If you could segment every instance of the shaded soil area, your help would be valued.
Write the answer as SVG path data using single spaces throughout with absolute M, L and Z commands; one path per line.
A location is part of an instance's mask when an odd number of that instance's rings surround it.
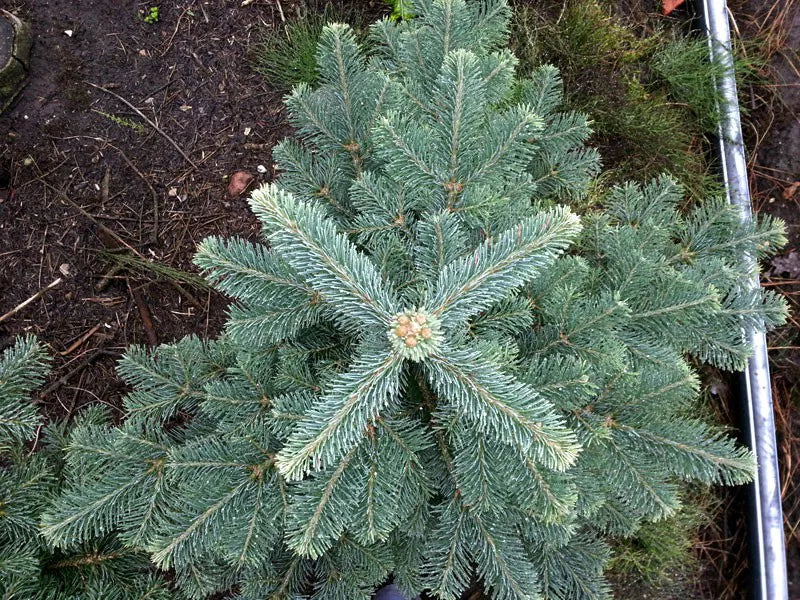
M 0 324 L 0 345 L 8 345 L 14 336 L 30 331 L 50 346 L 55 356 L 53 377 L 41 397 L 45 411 L 68 415 L 85 402 L 98 401 L 117 407 L 122 389 L 112 369 L 124 346 L 135 343 L 167 342 L 188 334 L 214 335 L 224 321 L 224 299 L 202 287 L 140 269 L 113 269 L 115 263 L 103 252 L 116 251 L 143 264 L 152 259 L 176 269 L 189 270 L 196 244 L 208 235 L 256 235 L 258 228 L 242 196 L 229 198 L 226 178 L 239 169 L 254 175 L 253 186 L 272 177 L 271 147 L 288 133 L 280 93 L 266 87 L 251 67 L 251 54 L 263 29 L 281 21 L 275 3 L 258 2 L 242 7 L 240 1 L 200 0 L 160 3 L 158 23 L 144 23 L 141 12 L 151 4 L 133 0 L 98 2 L 91 0 L 29 0 L 10 6 L 33 25 L 36 36 L 28 85 L 15 107 L 0 119 L 0 314 L 7 312 L 59 278 L 63 282 Z

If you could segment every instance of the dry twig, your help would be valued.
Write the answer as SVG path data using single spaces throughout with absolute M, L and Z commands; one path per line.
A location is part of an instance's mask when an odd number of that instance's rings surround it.
M 63 280 L 62 278 L 57 278 L 45 287 L 41 289 L 35 294 L 18 305 L 0 317 L 0 322 L 3 322 L 45 294 L 45 293 L 61 284 Z
M 172 145 L 175 147 L 182 156 L 193 168 L 197 168 L 197 166 L 175 140 L 167 134 L 145 115 L 144 113 L 123 97 L 108 89 L 90 82 L 85 82 L 90 86 L 100 90 L 116 98 L 131 109 Z
M 100 328 L 102 324 L 97 324 L 80 337 L 64 351 L 58 352 L 59 356 L 66 356 L 70 354 L 74 351 L 95 334 Z
M 131 295 L 138 309 L 141 320 L 146 333 L 149 345 L 154 347 L 158 345 L 158 339 L 155 330 L 150 311 L 148 306 L 145 302 L 143 297 L 139 289 L 131 286 L 129 281 L 128 286 Z

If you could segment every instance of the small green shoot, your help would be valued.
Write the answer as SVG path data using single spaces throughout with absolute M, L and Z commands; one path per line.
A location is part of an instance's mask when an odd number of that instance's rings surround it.
M 160 18 L 158 6 L 153 6 L 148 8 L 144 11 L 143 18 L 144 22 L 148 24 L 154 24 L 158 22 Z
M 728 66 L 710 60 L 708 42 L 702 37 L 685 37 L 681 36 L 665 44 L 653 58 L 652 69 L 657 78 L 663 81 L 673 99 L 687 107 L 696 117 L 704 130 L 716 134 L 719 118 L 719 110 L 724 101 L 715 86 L 715 81 L 726 75 L 729 70 Z M 733 66 L 738 82 L 750 80 L 755 76 L 759 65 L 752 59 L 736 57 Z M 740 110 L 746 108 L 747 103 L 741 102 Z
M 138 134 L 143 135 L 147 132 L 147 128 L 140 123 L 117 115 L 104 112 L 93 108 L 92 111 L 119 125 L 130 129 L 134 131 Z
M 198 290 L 208 290 L 212 288 L 205 279 L 197 274 L 178 269 L 156 261 L 145 260 L 125 252 L 110 252 L 101 250 L 98 255 L 116 265 L 141 274 L 151 274 L 161 279 L 168 280 L 187 285 Z
M 600 0 L 577 0 L 564 6 L 562 2 L 529 3 L 517 0 L 511 47 L 520 59 L 520 70 L 523 74 L 533 65 L 550 62 L 559 68 L 569 95 L 566 99 L 569 108 L 589 114 L 593 121 L 593 141 L 602 155 L 609 183 L 646 179 L 667 171 L 686 188 L 691 202 L 719 194 L 720 188 L 707 137 L 716 132 L 719 99 L 714 90 L 713 80 L 724 72 L 724 68 L 709 61 L 707 42 L 701 38 L 689 37 L 681 30 L 672 31 L 659 19 L 634 29 L 614 13 L 609 4 Z M 738 78 L 756 70 L 738 59 L 735 67 Z
M 396 21 L 407 20 L 414 17 L 413 8 L 413 3 L 409 0 L 385 0 L 386 4 L 392 7 L 392 11 L 390 15 L 390 19 Z

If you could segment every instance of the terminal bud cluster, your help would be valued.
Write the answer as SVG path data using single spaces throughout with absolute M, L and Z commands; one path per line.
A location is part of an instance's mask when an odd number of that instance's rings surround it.
M 394 350 L 403 357 L 415 361 L 419 361 L 428 356 L 437 349 L 442 338 L 441 323 L 424 309 L 414 309 L 400 312 L 394 316 L 388 334 Z

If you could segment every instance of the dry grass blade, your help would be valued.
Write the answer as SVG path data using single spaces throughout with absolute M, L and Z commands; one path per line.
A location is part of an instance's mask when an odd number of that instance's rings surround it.
M 197 166 L 177 142 L 160 128 L 141 111 L 123 97 L 108 89 L 90 82 L 86 82 L 88 85 L 114 97 L 123 103 L 132 110 L 157 132 L 169 142 L 193 168 L 197 168 Z

